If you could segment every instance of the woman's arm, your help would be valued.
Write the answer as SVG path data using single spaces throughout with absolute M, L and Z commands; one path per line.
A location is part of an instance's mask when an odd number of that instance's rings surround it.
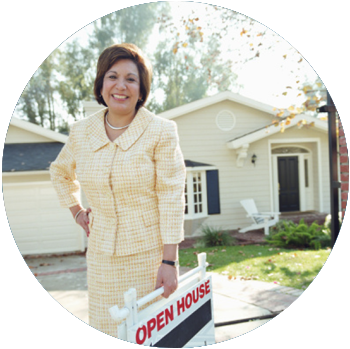
M 69 208 L 73 216 L 73 219 L 77 218 L 76 221 L 85 231 L 88 237 L 89 235 L 89 219 L 88 214 L 91 210 L 89 209 L 85 210 L 81 205 L 80 200 L 80 186 L 78 182 L 75 170 L 76 168 L 76 164 L 74 154 L 75 143 L 74 142 L 74 127 L 71 127 L 69 138 L 57 157 L 50 167 L 50 172 L 52 183 L 58 195 L 58 197 L 61 207 Z
M 167 298 L 178 288 L 178 271 L 176 267 L 162 263 L 160 267 L 159 267 L 156 284 L 156 289 L 164 286 L 165 290 L 162 297 Z M 163 260 L 176 261 L 178 260 L 178 244 L 166 244 L 164 245 Z
M 158 198 L 159 220 L 161 236 L 164 246 L 163 260 L 178 261 L 178 244 L 183 240 L 184 234 L 183 230 L 184 214 L 184 192 L 186 171 L 183 156 L 179 144 L 176 125 L 173 121 L 168 121 L 163 124 L 163 128 L 160 140 L 155 150 L 156 178 L 156 190 Z M 176 267 L 162 263 L 159 269 L 157 277 L 156 288 L 164 286 L 164 292 L 163 297 L 167 298 L 178 288 L 178 271 Z
M 61 207 L 68 208 L 76 206 L 81 204 L 80 197 L 80 186 L 77 180 L 76 171 L 76 165 L 74 153 L 75 144 L 74 139 L 74 127 L 71 127 L 70 134 L 68 139 L 66 143 L 61 150 L 54 162 L 51 163 L 50 168 L 51 181 L 57 193 L 58 197 Z

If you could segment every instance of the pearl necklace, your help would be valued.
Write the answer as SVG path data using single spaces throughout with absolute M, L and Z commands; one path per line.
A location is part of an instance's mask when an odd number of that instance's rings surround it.
M 107 117 L 108 113 L 107 113 L 105 117 L 106 122 L 109 127 L 114 130 L 119 130 L 127 128 L 129 126 L 130 126 L 131 123 L 125 126 L 121 127 L 115 127 L 111 125 L 108 121 Z

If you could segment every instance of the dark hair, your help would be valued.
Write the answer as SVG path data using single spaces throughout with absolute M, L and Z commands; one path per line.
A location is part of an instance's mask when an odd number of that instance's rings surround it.
M 96 76 L 94 84 L 94 94 L 98 103 L 107 107 L 106 103 L 101 95 L 101 91 L 105 74 L 117 61 L 124 59 L 128 59 L 135 63 L 138 69 L 140 81 L 140 96 L 142 100 L 137 102 L 136 109 L 137 110 L 145 104 L 150 92 L 152 76 L 152 66 L 143 53 L 136 45 L 127 43 L 116 44 L 109 47 L 104 50 L 98 59 Z

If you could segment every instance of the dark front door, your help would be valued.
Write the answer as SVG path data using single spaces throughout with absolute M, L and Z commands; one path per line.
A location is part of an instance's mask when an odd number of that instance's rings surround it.
M 279 192 L 279 208 L 280 212 L 299 211 L 300 208 L 299 203 L 299 181 L 298 160 L 298 156 L 293 156 L 289 157 L 278 157 L 278 170 Z

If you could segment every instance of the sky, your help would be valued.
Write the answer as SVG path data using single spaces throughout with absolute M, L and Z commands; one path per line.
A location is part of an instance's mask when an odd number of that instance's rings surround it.
M 314 81 L 318 76 L 311 67 L 295 48 L 279 35 L 253 19 L 240 14 L 232 20 L 222 24 L 219 16 L 224 10 L 229 15 L 234 15 L 233 11 L 204 3 L 181 1 L 170 1 L 171 14 L 174 23 L 179 34 L 178 38 L 179 42 L 187 42 L 186 29 L 183 23 L 183 16 L 197 18 L 196 24 L 202 29 L 204 41 L 209 39 L 214 32 L 222 32 L 221 58 L 225 61 L 238 61 L 232 65 L 232 70 L 237 76 L 236 85 L 232 91 L 278 108 L 287 108 L 292 105 L 300 106 L 305 99 L 304 93 L 298 97 L 302 83 L 308 81 Z M 86 44 L 94 22 L 93 22 L 74 34 L 59 47 L 64 50 L 65 44 L 78 37 L 81 46 Z M 157 26 L 155 26 L 154 31 L 150 38 L 146 52 L 154 52 L 160 37 Z M 162 98 L 163 94 L 157 90 L 154 95 L 158 98 Z M 217 94 L 216 90 L 208 90 L 208 95 Z M 259 57 L 247 61 L 248 58 L 255 56 L 259 51 Z M 201 53 L 201 46 L 198 44 L 198 60 Z M 230 29 L 224 35 L 223 25 Z M 132 12 L 132 6 L 128 9 Z
M 317 75 L 313 69 L 294 47 L 273 31 L 259 22 L 249 17 L 243 16 L 253 20 L 254 24 L 253 33 L 248 41 L 244 34 L 241 38 L 237 33 L 230 33 L 222 38 L 222 56 L 228 59 L 232 58 L 232 52 L 229 51 L 234 47 L 240 51 L 243 56 L 250 51 L 246 47 L 248 42 L 257 48 L 258 43 L 262 42 L 264 47 L 272 47 L 272 49 L 264 50 L 260 57 L 252 60 L 237 68 L 235 72 L 238 76 L 237 85 L 240 86 L 235 92 L 278 108 L 287 108 L 292 105 L 300 106 L 305 99 L 303 96 L 296 97 L 299 93 L 297 81 L 313 82 L 317 79 Z M 214 8 L 210 5 L 192 2 L 171 2 L 173 21 L 180 21 L 183 15 L 193 13 L 193 16 L 199 18 L 198 25 L 205 27 L 206 23 L 200 20 L 205 18 L 206 8 Z M 262 39 L 255 34 L 267 30 L 268 34 Z M 249 29 L 247 26 L 243 25 L 244 29 Z M 302 63 L 296 63 L 302 58 Z M 286 89 L 287 85 L 293 89 Z M 283 92 L 287 92 L 287 95 L 282 95 Z M 207 30 L 205 34 L 211 33 Z M 215 20 L 209 25 L 212 26 Z M 235 41 L 231 40 L 235 36 Z M 287 54 L 287 58 L 282 57 Z

